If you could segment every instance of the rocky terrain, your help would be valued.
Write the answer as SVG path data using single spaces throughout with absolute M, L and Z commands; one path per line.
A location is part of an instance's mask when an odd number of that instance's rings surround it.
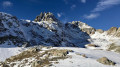
M 0 60 L 0 66 L 5 67 L 53 67 L 72 67 L 72 66 L 75 67 L 88 67 L 90 63 L 90 67 L 113 67 L 111 66 L 119 67 L 120 65 L 120 57 L 119 59 L 120 53 L 120 28 L 114 27 L 112 27 L 108 30 L 96 29 L 80 21 L 75 21 L 69 22 L 65 24 L 63 23 L 59 20 L 51 13 L 50 12 L 46 13 L 42 13 L 36 17 L 34 21 L 26 20 L 20 20 L 16 17 L 10 14 L 0 12 Z M 63 63 L 67 62 L 66 63 L 66 64 Z M 95 62 L 93 63 L 90 62 Z M 89 63 L 87 64 L 84 63 Z M 68 64 L 73 64 L 70 65 Z

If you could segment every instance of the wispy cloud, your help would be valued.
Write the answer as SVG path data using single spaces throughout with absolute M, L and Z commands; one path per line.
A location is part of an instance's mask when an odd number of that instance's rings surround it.
M 77 2 L 86 3 L 86 0 L 63 0 L 65 4 L 68 4 L 73 2 Z
M 5 8 L 13 6 L 13 3 L 9 1 L 3 1 L 2 4 L 3 7 Z
M 86 0 L 81 0 L 82 3 L 86 3 Z
M 100 0 L 97 4 L 95 8 L 91 11 L 89 15 L 84 15 L 83 17 L 87 19 L 91 19 L 96 18 L 100 15 L 100 11 L 103 11 L 116 5 L 120 4 L 120 0 Z
M 76 5 L 74 3 L 71 7 L 71 9 L 77 8 L 76 7 Z
M 88 15 L 84 15 L 84 18 L 88 19 L 92 19 L 96 18 L 101 14 L 96 13 L 92 13 Z
M 62 13 L 57 13 L 57 16 L 60 18 L 62 15 Z
M 95 8 L 91 11 L 94 12 L 102 11 L 111 7 L 115 5 L 116 5 L 120 4 L 120 0 L 101 0 L 100 3 L 99 1 L 96 7 L 97 8 Z

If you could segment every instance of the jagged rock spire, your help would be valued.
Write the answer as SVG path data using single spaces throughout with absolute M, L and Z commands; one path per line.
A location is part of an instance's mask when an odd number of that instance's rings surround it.
M 59 21 L 53 14 L 49 12 L 45 13 L 46 12 L 42 13 L 41 11 L 40 15 L 38 15 L 34 21 L 36 22 L 45 21 L 54 21 L 58 22 Z

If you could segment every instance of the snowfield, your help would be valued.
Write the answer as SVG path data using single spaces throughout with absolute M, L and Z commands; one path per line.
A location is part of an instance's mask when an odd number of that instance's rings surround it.
M 0 61 L 5 61 L 5 59 L 18 54 L 25 50 L 25 48 L 19 47 L 15 47 L 11 46 L 13 47 L 9 46 L 11 47 L 7 46 L 6 48 L 6 46 L 2 46 L 2 48 L 0 45 Z
M 96 50 L 83 48 L 71 47 L 54 47 L 51 49 L 66 49 L 73 50 L 73 52 L 71 52 L 67 55 L 71 56 L 71 58 L 69 58 L 62 60 L 58 60 L 59 63 L 57 64 L 53 64 L 52 67 L 120 67 L 120 54 L 119 54 L 115 52 L 108 51 L 102 50 Z M 3 61 L 7 58 L 11 56 L 13 56 L 19 53 L 24 50 L 26 49 L 24 48 L 14 47 L 12 48 L 0 48 L 0 60 Z M 113 61 L 117 64 L 115 66 L 105 65 L 98 62 L 97 63 L 97 59 L 98 59 L 102 57 L 106 57 L 112 61 Z M 82 55 L 85 54 L 87 58 L 86 58 L 80 55 Z M 30 67 L 29 65 L 28 67 Z
M 55 64 L 56 67 L 120 67 L 120 54 L 113 52 L 106 51 L 102 50 L 96 50 L 81 48 L 73 48 L 67 47 L 63 48 L 63 47 L 59 49 L 69 49 L 75 51 L 69 54 L 70 56 L 71 54 L 72 58 L 69 58 L 64 60 L 60 60 L 59 63 L 60 64 Z M 96 61 L 98 59 L 102 57 L 106 57 L 115 62 L 116 62 L 116 65 L 114 66 L 104 65 Z M 85 58 L 79 55 L 80 54 L 84 54 L 88 57 L 86 58 Z

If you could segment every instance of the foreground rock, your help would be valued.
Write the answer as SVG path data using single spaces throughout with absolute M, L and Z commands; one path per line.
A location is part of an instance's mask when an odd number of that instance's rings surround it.
M 6 63 L 2 62 L 0 62 L 0 67 L 9 67 Z
M 17 55 L 11 57 L 5 60 L 6 65 L 11 66 L 9 67 L 14 67 L 16 65 L 22 67 L 26 66 L 35 67 L 39 67 L 48 66 L 48 67 L 52 65 L 53 61 L 57 61 L 61 59 L 64 59 L 69 58 L 68 53 L 71 52 L 72 52 L 72 50 L 62 49 L 52 49 L 49 47 L 50 48 L 44 47 L 41 48 L 37 47 L 33 47 L 35 48 L 31 48 L 25 51 L 24 51 L 21 53 Z
M 86 44 L 85 47 L 88 48 L 95 49 L 93 48 L 99 47 L 97 45 L 93 44 Z
M 109 45 L 107 50 L 110 51 L 114 51 L 118 53 L 120 53 L 120 46 L 113 43 Z
M 101 57 L 103 58 L 99 58 L 97 61 L 100 63 L 107 65 L 115 65 L 115 63 L 107 58 L 105 57 Z

